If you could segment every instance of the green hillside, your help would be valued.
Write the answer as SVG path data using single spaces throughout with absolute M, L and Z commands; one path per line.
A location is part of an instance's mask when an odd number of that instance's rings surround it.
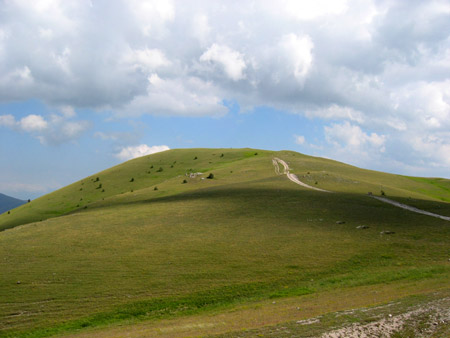
M 341 295 L 365 288 L 385 290 L 378 297 L 368 292 L 357 295 L 360 307 L 409 295 L 447 289 L 450 275 L 449 256 L 450 222 L 400 209 L 367 196 L 368 191 L 378 196 L 382 193 L 395 200 L 450 217 L 450 180 L 414 178 L 365 170 L 334 161 L 286 151 L 277 152 L 251 149 L 178 149 L 164 152 L 132 160 L 96 174 L 31 202 L 0 216 L 0 300 L 0 337 L 38 337 L 67 334 L 99 334 L 123 325 L 133 325 L 221 313 L 260 302 L 268 312 L 273 300 L 286 299 L 306 300 L 310 297 L 329 297 L 329 302 L 337 301 Z M 334 192 L 324 193 L 304 188 L 275 173 L 272 161 L 274 157 L 282 158 L 304 183 Z M 330 308 L 324 305 L 319 312 Z

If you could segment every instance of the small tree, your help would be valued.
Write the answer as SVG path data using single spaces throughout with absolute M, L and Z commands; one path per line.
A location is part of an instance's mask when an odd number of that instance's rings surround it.
M 258 155 L 257 151 L 254 155 L 256 155 L 254 156 Z
M 198 159 L 196 155 L 194 158 L 194 160 L 197 160 Z
M 152 164 L 150 168 L 153 169 L 153 165 Z
M 30 203 L 31 201 L 29 198 L 27 202 Z
M 213 179 L 214 178 L 214 174 L 212 173 L 210 173 L 207 177 L 207 179 Z
M 156 185 L 154 188 L 154 191 L 157 191 L 158 189 L 158 187 Z
M 220 156 L 220 157 L 224 157 L 224 156 L 223 152 Z
M 182 183 L 185 184 L 187 183 L 187 180 L 185 178 Z
M 98 182 L 100 180 L 99 177 L 96 177 L 95 182 Z
M 131 177 L 130 182 L 134 182 L 134 178 L 132 178 Z
M 163 168 L 161 167 L 156 171 L 158 172 L 162 172 L 163 170 Z

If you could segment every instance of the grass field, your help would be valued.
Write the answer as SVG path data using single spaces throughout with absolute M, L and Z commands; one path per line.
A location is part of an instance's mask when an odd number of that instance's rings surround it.
M 358 288 L 383 289 L 385 297 L 377 300 L 369 293 L 358 296 L 357 306 L 364 306 L 405 296 L 445 289 L 450 279 L 450 222 L 409 212 L 367 197 L 368 192 L 379 195 L 383 191 L 389 198 L 450 217 L 449 180 L 404 177 L 361 169 L 330 160 L 311 157 L 292 152 L 277 152 L 249 149 L 186 149 L 169 151 L 136 159 L 91 176 L 0 216 L 0 301 L 0 337 L 42 337 L 55 335 L 88 333 L 92 330 L 110 330 L 119 325 L 137 325 L 225 312 L 259 302 L 268 312 L 273 301 L 293 299 L 301 304 L 302 300 L 334 294 L 329 299 Z M 306 183 L 335 192 L 330 194 L 305 189 L 289 181 L 286 176 L 276 175 L 272 163 L 273 156 L 286 160 L 294 173 Z M 322 311 L 331 311 L 324 300 Z M 191 178 L 185 173 L 204 173 Z M 203 179 L 210 173 L 214 173 L 214 179 Z M 356 229 L 364 224 L 367 229 Z

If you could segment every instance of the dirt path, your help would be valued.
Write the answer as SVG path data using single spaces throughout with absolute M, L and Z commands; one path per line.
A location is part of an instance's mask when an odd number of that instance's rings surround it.
M 323 192 L 332 192 L 330 191 L 329 191 L 311 186 L 303 182 L 301 182 L 295 174 L 290 173 L 290 169 L 287 163 L 284 161 L 278 158 L 274 158 L 272 161 L 275 168 L 275 172 L 278 174 L 286 174 L 289 180 L 290 180 L 295 183 L 304 187 L 310 189 Z M 284 173 L 280 173 L 279 164 L 283 165 L 284 169 Z
M 384 197 L 373 196 L 369 196 L 376 199 L 382 202 L 390 204 L 395 206 L 401 208 L 417 213 L 426 215 L 438 218 L 445 220 L 450 221 L 450 217 L 437 214 L 433 213 L 423 210 L 404 204 L 398 202 Z
M 277 175 L 286 174 L 289 179 L 293 182 L 306 188 L 311 189 L 318 191 L 325 192 L 332 192 L 311 186 L 303 182 L 301 182 L 295 174 L 290 173 L 288 164 L 284 161 L 278 158 L 273 158 L 272 161 Z M 370 194 L 369 196 L 378 200 L 409 211 L 434 217 L 449 221 L 450 221 L 450 217 L 437 214 L 433 213 L 400 203 L 390 199 L 383 197 L 374 196 Z M 280 172 L 279 163 L 284 167 L 283 173 Z

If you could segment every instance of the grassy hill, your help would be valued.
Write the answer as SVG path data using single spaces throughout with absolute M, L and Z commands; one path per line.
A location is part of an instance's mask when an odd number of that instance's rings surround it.
M 286 151 L 278 152 L 249 149 L 181 149 L 168 151 L 132 160 L 91 176 L 0 216 L 0 302 L 0 337 L 40 337 L 71 333 L 107 332 L 119 325 L 133 325 L 206 315 L 258 303 L 269 312 L 273 299 L 294 299 L 301 302 L 311 296 L 324 297 L 331 303 L 343 295 L 364 288 L 385 290 L 381 298 L 369 292 L 356 296 L 361 306 L 420 293 L 447 290 L 450 273 L 449 259 L 450 225 L 447 221 L 409 212 L 367 197 L 368 192 L 379 195 L 383 191 L 389 198 L 450 217 L 450 180 L 414 178 L 365 170 L 337 162 Z M 273 156 L 285 160 L 303 182 L 334 192 L 330 194 L 306 189 L 294 184 L 283 175 L 276 175 L 272 163 Z M 206 178 L 212 172 L 214 179 Z

